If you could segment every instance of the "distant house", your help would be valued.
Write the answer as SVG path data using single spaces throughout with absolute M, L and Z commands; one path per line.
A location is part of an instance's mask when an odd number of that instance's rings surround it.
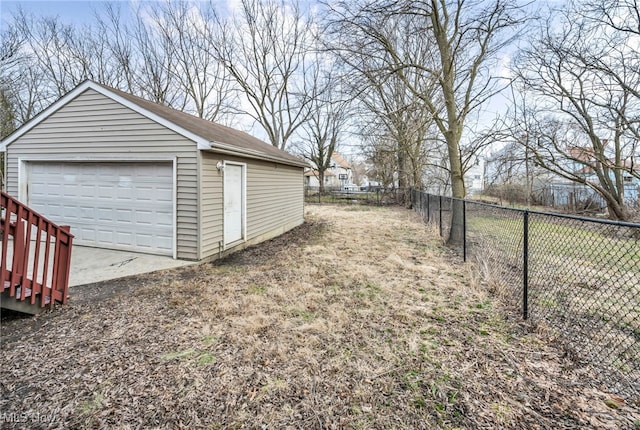
M 630 171 L 636 172 L 640 172 L 640 170 L 634 167 L 630 160 L 625 160 L 623 163 L 624 167 L 629 170 L 622 173 L 624 192 L 623 191 L 625 202 L 631 204 L 637 202 L 639 197 L 640 183 L 640 179 L 630 173 Z M 579 174 L 585 178 L 588 182 L 597 183 L 599 179 L 593 169 L 587 166 L 584 166 L 579 170 Z M 613 166 L 615 160 L 609 160 Z M 611 172 L 611 178 L 613 181 L 613 172 Z
M 331 162 L 329 168 L 324 173 L 324 184 L 325 188 L 339 188 L 352 183 L 353 175 L 352 169 L 349 163 L 338 153 L 334 151 L 331 157 Z M 308 168 L 304 173 L 305 181 L 305 186 L 312 189 L 315 189 L 319 187 L 319 173 L 317 169 Z
M 478 164 L 474 165 L 465 173 L 464 178 L 466 190 L 468 195 L 474 195 L 479 194 L 483 191 L 484 183 L 484 162 L 479 162 Z
M 537 166 L 532 160 L 528 160 L 524 148 L 516 143 L 510 143 L 485 160 L 485 186 L 512 184 L 524 187 L 527 183 L 531 184 L 531 192 L 535 202 L 539 204 L 556 207 L 564 207 L 574 209 L 579 207 L 602 208 L 606 207 L 606 202 L 594 189 L 577 181 L 571 181 L 566 178 Z M 568 147 L 567 157 L 559 162 L 563 169 L 579 179 L 595 184 L 599 184 L 599 179 L 592 167 L 598 165 L 599 161 L 592 148 L 581 146 Z M 638 200 L 639 194 L 640 180 L 628 172 L 623 174 L 624 186 L 624 197 L 628 204 L 635 204 Z M 625 169 L 631 170 L 635 167 L 628 159 L 625 163 Z M 613 159 L 606 160 L 612 167 L 615 163 Z M 603 139 L 603 145 L 607 146 L 608 142 Z M 613 181 L 613 169 L 611 175 Z
M 303 223 L 304 215 L 303 161 L 252 136 L 91 81 L 86 81 L 71 91 L 1 142 L 1 147 L 5 154 L 7 192 L 58 224 L 70 225 L 76 244 L 102 248 L 118 249 L 170 256 L 181 259 L 198 260 L 215 257 L 273 237 Z
M 536 204 L 552 207 L 569 209 L 574 210 L 578 208 L 587 208 L 600 210 L 606 208 L 606 202 L 597 192 L 588 186 L 554 177 L 550 180 L 541 180 L 537 178 L 533 181 L 532 188 L 532 195 Z
M 594 207 L 603 209 L 607 206 L 604 198 L 592 188 L 587 185 L 569 181 L 553 174 L 546 182 L 535 184 L 533 191 L 537 200 L 546 205 L 572 208 L 581 207 Z M 593 151 L 587 148 L 579 147 L 569 148 L 569 154 L 575 159 L 568 164 L 574 175 L 579 177 L 590 183 L 598 184 L 600 180 L 594 169 L 584 163 L 595 165 L 599 163 L 593 155 Z M 624 160 L 623 165 L 627 171 L 622 172 L 624 201 L 628 204 L 633 205 L 638 203 L 640 196 L 640 179 L 629 172 L 640 172 L 630 160 Z M 615 166 L 615 159 L 606 160 L 611 166 Z M 610 172 L 611 180 L 615 181 L 612 168 Z

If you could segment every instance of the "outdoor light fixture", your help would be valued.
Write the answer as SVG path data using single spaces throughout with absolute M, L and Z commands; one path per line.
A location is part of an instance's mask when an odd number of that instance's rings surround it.
M 218 171 L 222 171 L 224 169 L 225 165 L 223 161 L 218 161 L 216 165 L 216 167 Z

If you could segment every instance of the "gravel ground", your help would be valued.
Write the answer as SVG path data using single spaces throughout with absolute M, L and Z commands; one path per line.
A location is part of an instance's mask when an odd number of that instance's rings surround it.
M 3 428 L 145 428 L 174 429 L 387 428 L 640 429 L 639 400 L 614 396 L 596 385 L 589 369 L 575 363 L 542 332 L 523 325 L 509 309 L 504 309 L 478 274 L 443 247 L 436 233 L 424 226 L 413 212 L 400 208 L 307 206 L 307 223 L 278 238 L 219 261 L 73 289 L 70 304 L 34 318 L 3 313 L 1 337 L 0 420 Z

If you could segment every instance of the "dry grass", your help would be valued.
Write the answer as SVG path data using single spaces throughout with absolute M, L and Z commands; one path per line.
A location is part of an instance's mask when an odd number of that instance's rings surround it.
M 440 246 L 436 233 L 428 231 L 413 212 L 397 208 L 309 206 L 306 225 L 282 237 L 237 254 L 224 261 L 130 279 L 118 295 L 101 303 L 84 303 L 76 297 L 75 303 L 35 319 L 3 320 L 0 420 L 27 419 L 15 427 L 34 428 L 479 428 L 639 428 L 638 400 L 618 398 L 591 386 L 589 370 L 575 366 L 538 333 L 530 333 L 512 321 L 480 285 L 480 278 Z M 53 423 L 34 422 L 49 413 L 56 419 Z

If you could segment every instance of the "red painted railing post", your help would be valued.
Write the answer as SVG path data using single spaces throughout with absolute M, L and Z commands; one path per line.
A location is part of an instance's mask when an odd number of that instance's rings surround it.
M 13 238 L 13 259 L 11 273 L 12 271 L 10 289 L 12 297 L 14 295 L 16 286 L 21 285 L 21 280 L 20 276 L 22 272 L 24 264 L 24 225 L 22 222 L 22 205 L 18 204 L 16 208 L 16 217 Z M 24 300 L 24 296 L 25 292 L 24 288 L 21 287 L 20 300 Z
M 59 253 L 58 270 L 56 282 L 58 291 L 62 292 L 62 297 L 61 301 L 64 305 L 67 301 L 69 282 L 70 265 L 72 244 L 72 236 L 69 234 L 70 230 L 70 226 L 60 226 L 60 230 L 64 231 L 67 235 L 62 235 L 66 240 L 60 242 L 60 248 L 56 248 L 56 252 Z M 51 301 L 53 304 L 53 297 Z
M 1 194 L 0 205 L 0 209 L 4 210 L 4 213 L 0 221 L 0 232 L 2 235 L 2 248 L 0 258 L 0 292 L 4 292 L 5 288 L 5 283 L 8 279 L 7 261 L 8 253 L 8 241 L 10 225 L 10 219 L 9 202 L 8 196 Z

